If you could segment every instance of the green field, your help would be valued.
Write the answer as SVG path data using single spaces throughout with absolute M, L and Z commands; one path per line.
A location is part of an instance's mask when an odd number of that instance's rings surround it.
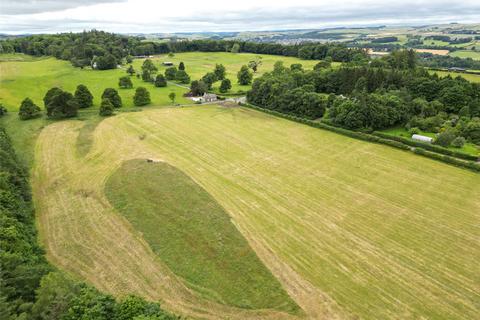
M 469 51 L 464 50 L 466 51 L 455 51 L 450 53 L 449 55 L 454 57 L 467 58 L 471 58 L 475 60 L 480 60 L 480 53 L 479 51 L 475 51 L 467 50 Z
M 430 70 L 428 71 L 432 74 L 436 73 L 437 74 L 441 77 L 445 77 L 449 75 L 454 78 L 459 76 L 471 82 L 476 82 L 476 83 L 480 82 L 480 75 L 474 74 L 461 73 L 457 72 L 439 71 L 434 70 Z
M 51 262 L 103 290 L 118 295 L 135 293 L 152 300 L 160 300 L 166 309 L 195 318 L 270 319 L 306 318 L 311 319 L 475 319 L 479 311 L 480 255 L 480 175 L 390 147 L 365 142 L 306 126 L 248 109 L 216 106 L 145 109 L 141 112 L 120 113 L 82 130 L 94 119 L 61 121 L 46 125 L 37 138 L 32 182 L 40 236 Z M 152 224 L 158 224 L 158 232 L 166 237 L 165 243 L 189 251 L 172 230 L 190 230 L 205 235 L 213 226 L 200 224 L 193 226 L 182 219 L 188 211 L 185 204 L 178 204 L 180 212 L 172 210 L 179 198 L 187 196 L 183 186 L 178 187 L 160 168 L 150 167 L 147 172 L 129 175 L 130 160 L 151 158 L 183 171 L 180 179 L 202 189 L 202 197 L 211 200 L 212 214 L 222 208 L 259 258 L 303 312 L 297 315 L 281 311 L 287 309 L 256 309 L 238 308 L 243 303 L 237 290 L 221 292 L 230 285 L 227 280 L 215 285 L 202 272 L 219 272 L 217 268 L 202 268 L 204 264 L 185 266 L 186 261 L 168 262 L 171 257 L 180 259 L 176 253 L 164 248 Z M 203 251 L 195 253 L 196 259 L 215 259 L 229 271 L 231 261 L 222 261 L 222 255 L 205 256 Z M 252 274 L 234 274 L 242 287 Z M 141 202 L 128 208 L 120 202 L 131 197 Z M 263 305 L 276 305 L 274 296 L 265 294 Z M 159 194 L 169 196 L 165 211 Z M 147 214 L 152 225 L 136 219 Z M 212 298 L 214 292 L 229 299 Z M 23 128 L 12 123 L 10 131 Z M 164 218 L 150 216 L 155 211 Z M 184 284 L 188 278 L 195 286 Z M 178 217 L 166 216 L 175 211 Z M 112 192 L 112 183 L 119 189 Z
M 198 291 L 207 298 L 226 304 L 249 309 L 277 309 L 292 312 L 298 308 L 282 288 L 278 282 L 259 260 L 255 253 L 232 223 L 228 214 L 212 197 L 189 177 L 177 169 L 163 162 L 147 162 L 144 158 L 125 162 L 107 181 L 105 193 L 113 207 L 126 217 L 136 230 L 140 231 L 152 249 L 168 266 L 174 273 L 178 275 L 193 289 Z
M 36 58 L 19 54 L 0 55 L 0 101 L 10 110 L 17 110 L 23 98 L 29 97 L 38 105 L 43 108 L 43 98 L 46 92 L 52 87 L 57 86 L 73 93 L 78 84 L 84 84 L 92 91 L 95 106 L 99 105 L 102 92 L 107 87 L 118 88 L 118 78 L 127 74 L 125 66 L 120 69 L 100 71 L 96 70 L 75 68 L 71 66 L 70 62 L 51 58 Z M 161 73 L 165 68 L 159 64 L 167 60 L 178 64 L 181 60 L 185 63 L 187 71 L 193 80 L 199 79 L 206 73 L 212 71 L 216 63 L 223 63 L 227 68 L 227 76 L 232 82 L 232 92 L 240 90 L 247 91 L 251 86 L 241 86 L 237 84 L 236 74 L 242 65 L 258 56 L 253 54 L 211 53 L 177 53 L 174 57 L 158 56 L 153 58 Z M 150 90 L 153 105 L 162 106 L 171 104 L 168 94 L 175 91 L 177 97 L 176 103 L 192 103 L 192 101 L 183 97 L 188 90 L 182 87 L 177 86 L 172 83 L 164 88 L 157 88 L 152 84 L 146 83 L 136 77 L 132 77 L 134 89 L 118 89 L 124 105 L 128 107 L 133 106 L 133 98 L 135 87 L 144 86 Z M 256 77 L 267 71 L 271 71 L 275 62 L 281 60 L 288 66 L 293 63 L 301 63 L 307 68 L 311 68 L 317 62 L 312 60 L 304 61 L 296 58 L 265 55 L 261 55 L 263 63 L 256 75 Z M 136 70 L 140 71 L 143 60 L 134 60 L 133 65 Z M 215 88 L 220 84 L 216 83 Z
M 480 155 L 480 147 L 472 143 L 465 143 L 465 145 L 461 148 L 449 147 L 447 148 L 453 151 L 460 151 L 473 155 Z M 395 136 L 398 136 L 406 138 L 411 138 L 411 134 L 403 127 L 395 127 L 397 128 L 386 129 L 381 131 Z M 420 131 L 419 134 L 433 138 L 435 138 L 435 134 L 430 132 L 428 132 Z

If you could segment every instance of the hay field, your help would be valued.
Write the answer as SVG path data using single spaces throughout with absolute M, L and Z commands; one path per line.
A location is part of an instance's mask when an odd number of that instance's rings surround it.
M 42 130 L 35 148 L 35 163 L 32 179 L 40 235 L 50 260 L 60 267 L 112 294 L 134 293 L 160 301 L 170 310 L 194 317 L 214 319 L 295 318 L 322 319 L 446 319 L 475 319 L 480 309 L 480 175 L 385 146 L 355 140 L 281 119 L 248 109 L 211 106 L 196 107 L 152 109 L 134 113 L 125 113 L 106 119 L 89 129 L 91 145 L 84 155 L 79 155 L 76 149 L 79 132 L 86 123 L 73 120 L 53 123 Z M 159 159 L 184 172 L 207 192 L 222 206 L 258 256 L 304 313 L 296 315 L 270 309 L 248 310 L 206 299 L 187 286 L 150 247 L 140 232 L 112 206 L 105 195 L 105 183 L 127 159 Z

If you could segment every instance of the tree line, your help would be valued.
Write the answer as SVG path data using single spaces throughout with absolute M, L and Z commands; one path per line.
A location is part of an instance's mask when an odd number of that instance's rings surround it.
M 9 320 L 29 319 L 40 320 L 74 320 L 78 319 L 119 320 L 160 320 L 171 320 L 180 318 L 162 310 L 159 304 L 146 301 L 139 297 L 129 296 L 117 301 L 112 296 L 103 293 L 58 271 L 46 261 L 44 252 L 37 242 L 37 236 L 31 192 L 29 187 L 27 170 L 21 165 L 16 155 L 11 142 L 5 130 L 0 127 L 0 319 Z
M 174 52 L 190 52 L 194 51 L 213 52 L 242 52 L 262 54 L 268 54 L 297 57 L 304 59 L 323 59 L 330 57 L 332 61 L 347 62 L 352 60 L 359 55 L 367 56 L 363 49 L 349 48 L 341 44 L 306 44 L 288 45 L 227 40 L 201 40 L 173 41 L 166 43 L 150 42 L 141 37 L 121 35 L 94 30 L 77 33 L 64 33 L 52 35 L 34 35 L 11 38 L 0 41 L 0 53 L 11 53 L 15 52 L 38 56 L 53 56 L 59 59 L 71 61 L 72 65 L 79 67 L 93 66 L 98 69 L 113 69 L 119 64 L 131 61 L 133 56 L 144 56 Z
M 281 63 L 276 63 L 273 71 L 265 74 L 253 82 L 252 90 L 247 94 L 248 101 L 256 105 L 273 110 L 310 119 L 322 118 L 327 109 L 328 113 L 324 120 L 334 125 L 353 130 L 370 131 L 401 125 L 414 132 L 422 130 L 439 134 L 437 138 L 438 143 L 445 146 L 451 145 L 456 138 L 455 146 L 462 146 L 465 140 L 480 144 L 480 84 L 471 83 L 460 77 L 454 78 L 449 76 L 441 78 L 416 65 L 415 54 L 410 51 L 398 51 L 384 58 L 375 60 L 363 66 L 346 66 L 336 69 L 317 66 L 311 72 L 292 65 L 289 69 Z

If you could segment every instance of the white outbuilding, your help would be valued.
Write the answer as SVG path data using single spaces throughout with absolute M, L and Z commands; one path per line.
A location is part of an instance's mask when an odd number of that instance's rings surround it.
M 413 134 L 411 138 L 414 140 L 427 143 L 431 143 L 433 142 L 433 138 L 417 134 Z

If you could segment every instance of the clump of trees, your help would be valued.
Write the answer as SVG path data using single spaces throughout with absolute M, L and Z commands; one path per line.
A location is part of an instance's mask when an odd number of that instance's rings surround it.
M 156 77 L 154 84 L 157 87 L 165 87 L 167 86 L 167 82 L 165 78 L 162 74 L 158 74 Z
M 449 76 L 442 78 L 417 65 L 416 56 L 409 50 L 393 53 L 385 58 L 374 60 L 370 65 L 358 64 L 349 64 L 335 70 L 322 65 L 311 70 L 304 70 L 300 65 L 293 65 L 288 69 L 280 63 L 276 63 L 272 72 L 266 73 L 253 82 L 252 90 L 247 93 L 248 102 L 256 105 L 281 112 L 313 119 L 322 115 L 328 109 L 328 117 L 322 120 L 350 130 L 372 131 L 402 124 L 406 129 L 417 128 L 427 132 L 439 133 L 435 143 L 445 146 L 459 146 L 463 140 L 480 144 L 480 84 L 471 83 L 460 77 L 454 78 Z
M 64 91 L 60 88 L 54 87 L 47 92 L 43 100 L 48 117 L 54 119 L 67 118 L 76 116 L 78 111 L 79 105 L 77 101 L 71 93 Z
M 81 84 L 79 85 L 78 85 L 74 94 L 74 96 L 77 101 L 80 108 L 87 108 L 93 106 L 93 96 L 89 90 L 85 85 Z
M 150 94 L 146 88 L 142 87 L 138 87 L 133 98 L 134 105 L 137 106 L 143 106 L 147 105 L 151 103 L 150 96 Z
M 215 68 L 213 73 L 214 73 L 217 80 L 224 80 L 226 75 L 226 69 L 224 65 L 222 64 L 216 64 Z
M 176 67 L 172 66 L 174 67 L 170 67 L 165 70 L 165 78 L 168 80 L 175 80 L 177 72 L 178 71 Z
M 35 104 L 33 102 L 30 98 L 25 98 L 22 102 L 19 109 L 19 116 L 21 120 L 26 120 L 36 118 L 40 116 L 41 114 L 41 109 Z
M 200 96 L 207 92 L 208 90 L 208 85 L 202 80 L 195 80 L 191 82 L 190 91 L 190 93 L 194 96 Z
M 123 89 L 126 89 L 133 88 L 133 84 L 129 76 L 124 76 L 120 78 L 119 79 L 119 87 Z
M 110 101 L 114 107 L 115 108 L 121 108 L 122 106 L 122 102 L 121 98 L 118 93 L 118 91 L 112 88 L 109 88 L 105 89 L 101 96 L 102 100 L 106 98 L 110 100 Z
M 183 70 L 179 70 L 176 72 L 175 79 L 175 80 L 183 84 L 189 84 L 190 82 L 190 76 Z
M 253 75 L 251 71 L 249 70 L 248 66 L 244 65 L 243 65 L 240 70 L 237 74 L 238 83 L 241 85 L 248 85 L 252 83 Z
M 130 76 L 133 76 L 136 72 L 132 65 L 129 65 L 129 66 L 126 71 Z

